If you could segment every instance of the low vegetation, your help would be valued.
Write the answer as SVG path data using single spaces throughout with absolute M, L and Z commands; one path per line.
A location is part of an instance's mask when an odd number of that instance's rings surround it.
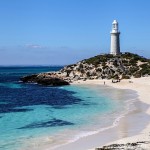
M 145 58 L 136 54 L 135 54 L 127 52 L 116 56 L 109 54 L 99 55 L 92 57 L 88 59 L 85 59 L 75 64 L 71 65 L 69 65 L 60 70 L 60 73 L 63 78 L 68 81 L 73 81 L 91 79 L 112 79 L 116 80 L 123 79 L 128 79 L 133 78 L 131 77 L 138 78 L 144 76 L 149 76 L 150 74 L 150 59 Z

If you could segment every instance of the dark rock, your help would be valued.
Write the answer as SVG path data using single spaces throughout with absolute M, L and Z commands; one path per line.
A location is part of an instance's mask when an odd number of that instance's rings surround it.
M 56 86 L 69 85 L 69 82 L 62 80 L 64 79 L 55 78 L 51 77 L 53 78 L 44 78 L 37 80 L 37 83 L 40 84 L 45 85 Z
M 23 82 L 36 82 L 37 78 L 37 75 L 35 74 L 33 75 L 25 76 L 19 79 Z
M 43 85 L 56 86 L 69 85 L 69 82 L 66 81 L 58 77 L 54 77 L 48 76 L 48 77 L 45 75 L 30 75 L 28 76 L 22 77 L 20 80 L 25 83 L 37 83 Z

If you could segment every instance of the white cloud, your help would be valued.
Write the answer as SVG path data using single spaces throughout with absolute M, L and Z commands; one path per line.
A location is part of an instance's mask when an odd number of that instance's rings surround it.
M 25 46 L 28 48 L 37 49 L 46 48 L 46 47 L 36 44 L 26 44 Z

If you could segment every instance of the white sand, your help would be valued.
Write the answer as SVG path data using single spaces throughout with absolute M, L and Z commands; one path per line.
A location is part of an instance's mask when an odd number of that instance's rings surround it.
M 140 78 L 135 78 L 128 80 L 123 80 L 120 82 L 116 83 L 112 83 L 112 81 L 110 80 L 94 80 L 80 81 L 73 83 L 76 84 L 99 84 L 104 85 L 104 81 L 105 81 L 105 85 L 111 86 L 115 88 L 124 89 L 130 89 L 134 90 L 138 92 L 139 99 L 140 101 L 145 103 L 149 105 L 150 106 L 150 77 L 144 77 Z M 136 142 L 141 141 L 150 141 L 150 120 L 149 123 L 146 128 L 141 131 L 138 135 L 130 137 L 128 137 L 115 141 L 112 142 L 105 145 L 116 144 L 123 144 Z M 148 144 L 142 144 L 140 148 L 142 148 L 150 150 L 150 143 L 146 143 Z M 149 115 L 150 115 L 150 107 L 144 112 Z M 101 146 L 102 145 L 98 146 L 101 147 Z M 96 145 L 95 147 L 97 147 Z M 94 148 L 92 149 L 94 150 Z
M 121 80 L 121 82 L 116 83 L 112 83 L 112 80 L 93 80 L 79 81 L 72 83 L 75 84 L 86 84 L 90 86 L 91 85 L 96 84 L 111 86 L 115 88 L 124 89 L 131 89 L 137 92 L 139 101 L 141 101 L 142 102 L 138 104 L 142 107 L 144 102 L 145 105 L 146 103 L 146 108 L 142 109 L 141 110 L 140 112 L 130 113 L 125 117 L 120 120 L 119 124 L 115 127 L 106 131 L 101 132 L 96 134 L 80 138 L 80 139 L 74 142 L 60 147 L 61 148 L 56 148 L 56 150 L 88 150 L 86 149 L 94 150 L 98 147 L 102 147 L 104 145 L 117 144 L 121 144 L 132 143 L 140 141 L 149 141 L 149 143 L 142 143 L 139 148 L 135 148 L 141 150 L 142 148 L 148 150 L 150 150 L 150 118 L 149 120 L 150 114 L 150 77 L 144 77 L 142 78 L 135 78 L 128 80 Z M 137 135 L 133 134 L 129 134 L 132 130 L 140 127 L 141 126 L 140 131 L 139 129 L 138 133 L 136 132 Z M 147 117 L 148 116 L 147 122 L 143 119 Z M 144 126 L 143 126 L 142 122 L 146 122 Z M 123 135 L 122 133 L 127 133 Z M 131 84 L 130 80 L 131 81 L 133 82 Z M 141 120 L 141 122 L 138 121 Z M 134 135 L 136 136 L 131 136 Z M 105 81 L 105 85 L 104 84 Z

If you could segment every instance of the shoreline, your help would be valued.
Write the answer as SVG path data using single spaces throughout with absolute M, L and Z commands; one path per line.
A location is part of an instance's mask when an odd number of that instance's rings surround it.
M 131 89 L 137 91 L 139 100 L 140 101 L 146 104 L 147 104 L 148 108 L 144 110 L 143 110 L 146 115 L 148 115 L 149 118 L 150 116 L 150 103 L 149 99 L 150 93 L 149 94 L 150 84 L 150 77 L 144 77 L 140 78 L 136 78 L 125 80 L 124 79 L 123 84 L 118 84 L 112 85 L 113 87 L 121 89 L 126 89 L 125 86 L 127 86 L 127 89 Z M 108 146 L 112 146 L 114 144 L 121 144 L 126 146 L 123 148 L 129 148 L 131 143 L 136 144 L 138 144 L 132 147 L 131 145 L 132 149 L 133 148 L 149 149 L 150 147 L 150 120 L 147 125 L 144 129 L 141 130 L 141 132 L 133 136 L 126 137 L 115 141 L 110 142 L 104 145 Z M 133 81 L 131 82 L 129 84 L 129 81 Z M 91 149 L 94 150 L 95 150 L 95 148 Z M 103 145 L 104 146 L 99 146 L 101 147 L 105 146 Z M 127 144 L 130 143 L 129 145 Z
M 144 121 L 146 120 L 140 121 L 144 123 L 138 125 L 143 127 L 142 128 L 138 127 L 136 128 L 140 128 L 135 133 L 130 134 L 120 137 L 121 138 L 117 137 L 116 136 L 114 132 L 118 131 L 118 128 L 124 126 L 124 128 L 126 128 L 124 124 L 125 120 L 129 118 L 129 122 L 132 122 L 133 117 L 136 124 L 132 123 L 131 124 L 130 131 L 127 132 L 131 132 L 135 126 L 140 122 L 139 117 L 145 118 L 149 118 L 150 114 L 150 101 L 148 101 L 149 92 L 148 94 L 148 92 L 150 88 L 150 77 L 143 77 L 141 78 L 136 78 L 123 80 L 120 82 L 116 83 L 112 83 L 112 81 L 110 80 L 97 80 L 77 81 L 71 84 L 76 85 L 81 84 L 86 85 L 106 85 L 114 88 L 123 89 L 133 90 L 137 92 L 138 96 L 138 98 L 139 104 L 137 101 L 138 107 L 143 107 L 141 111 L 141 112 L 138 113 L 142 116 L 134 115 L 135 111 L 130 112 L 124 117 L 120 119 L 118 124 L 117 126 L 107 130 L 107 132 L 103 131 L 95 134 L 84 137 L 81 138 L 74 142 L 67 144 L 55 149 L 75 150 L 76 148 L 82 150 L 88 149 L 93 150 L 98 147 L 98 148 L 102 148 L 105 145 L 119 144 L 123 144 L 139 142 L 145 141 L 150 141 L 149 133 L 150 131 L 150 121 Z M 145 143 L 140 143 L 141 147 L 144 145 L 145 150 L 146 149 L 150 147 L 150 143 L 149 142 Z M 104 136 L 109 138 L 103 139 Z M 115 137 L 110 137 L 113 135 Z M 135 110 L 138 111 L 140 110 Z

